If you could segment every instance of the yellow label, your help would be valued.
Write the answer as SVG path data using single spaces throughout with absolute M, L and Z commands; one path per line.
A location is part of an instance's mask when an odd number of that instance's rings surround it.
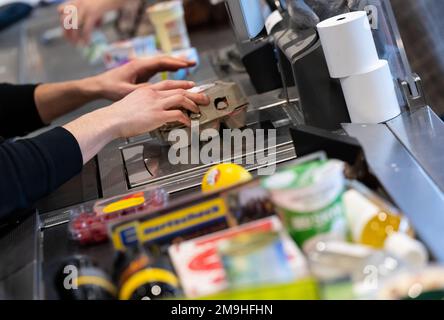
M 122 210 L 124 210 L 132 207 L 141 205 L 145 202 L 145 198 L 143 197 L 137 197 L 135 198 L 131 198 L 118 201 L 111 204 L 107 206 L 103 209 L 103 213 L 107 214 Z
M 165 283 L 173 287 L 178 287 L 179 282 L 176 276 L 172 273 L 166 270 L 153 268 L 154 269 L 145 269 L 138 272 L 131 277 L 123 284 L 121 289 L 119 293 L 119 300 L 129 300 L 137 288 L 145 284 L 157 282 Z
M 95 285 L 101 287 L 107 291 L 113 296 L 117 296 L 117 290 L 114 285 L 107 280 L 96 276 L 80 276 L 77 278 L 75 278 L 73 282 L 79 287 L 79 286 L 88 285 Z
M 122 250 L 129 244 L 136 242 L 140 242 L 140 235 L 137 234 L 140 230 L 138 221 L 135 221 L 119 226 L 112 231 L 112 238 L 113 244 L 116 250 Z
M 133 222 L 117 227 L 113 232 L 112 238 L 115 247 L 118 251 L 124 249 L 127 244 L 132 243 L 136 235 L 138 242 L 143 243 L 157 239 L 212 221 L 226 216 L 227 212 L 227 208 L 224 199 L 217 198 L 209 201 L 192 206 L 142 222 Z

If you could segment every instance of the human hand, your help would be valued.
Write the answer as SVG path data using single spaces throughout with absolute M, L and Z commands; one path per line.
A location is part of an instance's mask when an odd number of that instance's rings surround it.
M 122 66 L 99 75 L 90 80 L 96 84 L 92 84 L 93 87 L 97 87 L 101 97 L 109 100 L 116 101 L 121 99 L 135 90 L 143 86 L 147 86 L 147 81 L 157 73 L 165 71 L 170 71 L 174 72 L 180 69 L 194 66 L 196 63 L 193 61 L 165 56 L 158 56 L 160 57 L 136 59 Z M 174 89 L 174 82 L 166 82 L 167 87 L 162 90 Z M 170 83 L 172 87 L 168 87 L 168 83 Z
M 95 27 L 100 25 L 103 15 L 109 11 L 115 10 L 121 8 L 127 0 L 73 0 L 64 3 L 59 6 L 58 9 L 61 25 L 64 31 L 65 38 L 69 41 L 75 44 L 79 43 L 84 44 L 89 43 L 91 35 Z M 70 9 L 70 5 L 76 7 L 78 28 L 74 29 L 70 29 L 66 28 L 66 22 L 73 13 Z
M 108 107 L 103 110 L 107 115 L 106 117 L 114 127 L 115 138 L 121 137 L 126 138 L 135 136 L 152 131 L 162 126 L 167 123 L 179 122 L 187 126 L 191 126 L 191 121 L 182 110 L 187 110 L 196 113 L 200 112 L 198 106 L 205 106 L 210 103 L 209 98 L 204 94 L 193 93 L 188 91 L 184 88 L 174 88 L 174 81 L 166 81 L 150 86 L 142 87 L 136 90 L 121 100 Z M 194 87 L 194 83 L 188 87 Z

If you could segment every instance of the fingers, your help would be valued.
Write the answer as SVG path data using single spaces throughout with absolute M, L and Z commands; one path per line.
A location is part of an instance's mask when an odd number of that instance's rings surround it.
M 163 99 L 162 102 L 164 110 L 169 110 L 174 109 L 183 108 L 192 112 L 193 113 L 199 113 L 199 109 L 196 104 L 196 103 L 191 100 L 183 95 L 175 95 Z
M 91 12 L 85 5 L 78 1 L 73 1 L 60 5 L 58 8 L 58 10 L 62 27 L 64 27 L 64 21 L 70 14 L 74 14 L 74 12 L 65 12 L 66 6 L 74 6 L 76 9 L 75 15 L 76 13 L 77 15 L 76 19 L 78 24 L 76 29 L 68 29 L 64 28 L 64 35 L 66 39 L 70 42 L 75 44 L 79 43 L 84 44 L 88 44 L 91 38 L 91 34 L 101 18 L 95 12 Z
M 164 91 L 169 90 L 182 89 L 186 90 L 195 87 L 195 83 L 191 81 L 183 81 L 167 80 L 154 84 L 149 87 L 154 90 Z
M 98 19 L 93 15 L 91 16 L 86 17 L 84 24 L 83 24 L 80 37 L 81 37 L 80 41 L 84 44 L 88 44 L 90 41 L 92 32 L 93 32 L 98 22 Z
M 188 60 L 181 58 L 177 58 L 169 56 L 164 56 L 157 58 L 157 66 L 156 66 L 159 71 L 176 71 L 182 68 L 188 68 L 196 65 L 196 62 Z
M 182 111 L 178 110 L 172 110 L 170 111 L 166 111 L 165 114 L 165 119 L 166 123 L 179 122 L 189 127 L 191 126 L 191 121 Z
M 194 102 L 198 105 L 206 106 L 210 104 L 210 100 L 207 95 L 198 93 L 193 93 L 183 89 L 176 89 L 174 90 L 158 91 L 159 96 L 162 97 L 167 97 L 175 95 L 182 95 L 186 97 Z
M 160 56 L 153 58 L 142 58 L 135 60 L 139 73 L 141 74 L 145 72 L 151 73 L 151 72 L 174 71 L 176 71 L 183 68 L 187 68 L 195 66 L 196 62 L 180 58 L 177 58 L 169 56 Z

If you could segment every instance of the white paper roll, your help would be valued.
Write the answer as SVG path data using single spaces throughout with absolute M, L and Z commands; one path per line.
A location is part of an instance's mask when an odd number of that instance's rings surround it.
M 334 78 L 341 78 L 363 73 L 367 72 L 373 66 L 377 63 L 379 59 L 376 47 L 371 30 L 367 15 L 365 11 L 358 11 L 340 15 L 323 21 L 317 25 L 317 27 L 331 77 Z
M 341 83 L 345 99 L 350 116 L 353 123 L 375 124 L 385 122 L 398 116 L 401 112 L 395 89 L 394 83 L 388 62 L 381 59 L 371 71 L 361 74 L 348 77 L 341 79 Z

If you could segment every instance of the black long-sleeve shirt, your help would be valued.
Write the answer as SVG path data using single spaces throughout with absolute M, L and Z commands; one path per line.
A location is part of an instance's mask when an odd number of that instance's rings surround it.
M 14 140 L 10 138 L 22 136 L 44 126 L 36 108 L 34 97 L 35 85 L 18 85 L 0 84 L 0 138 L 0 164 L 0 220 L 9 219 L 15 210 L 29 208 L 34 202 L 53 191 L 80 171 L 83 163 L 82 155 L 77 141 L 70 132 L 60 127 L 50 130 L 34 138 Z

